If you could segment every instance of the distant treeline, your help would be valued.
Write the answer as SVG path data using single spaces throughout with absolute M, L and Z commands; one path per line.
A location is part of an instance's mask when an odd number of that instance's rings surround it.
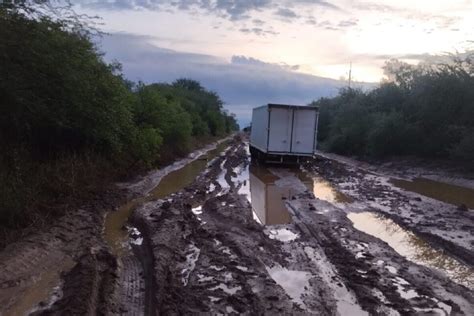
M 107 64 L 91 40 L 90 32 L 74 20 L 51 19 L 45 15 L 39 15 L 22 0 L 16 4 L 0 4 L 0 197 L 0 226 L 13 226 L 47 219 L 47 214 L 62 213 L 84 197 L 113 179 L 168 162 L 211 140 L 223 137 L 239 128 L 234 116 L 223 110 L 223 102 L 216 93 L 207 90 L 196 81 L 181 78 L 172 84 L 154 84 L 132 83 L 122 77 L 119 64 Z
M 443 64 L 421 64 L 414 66 L 395 60 L 387 62 L 384 69 L 389 80 L 370 92 L 345 88 L 335 98 L 323 98 L 311 104 L 320 107 L 319 141 L 323 150 L 344 154 L 378 158 L 403 155 L 454 160 L 474 167 L 474 56 L 458 56 Z

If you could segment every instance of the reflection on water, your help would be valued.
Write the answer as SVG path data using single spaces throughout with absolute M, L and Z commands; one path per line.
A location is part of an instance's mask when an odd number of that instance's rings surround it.
M 409 181 L 397 179 L 391 179 L 391 183 L 400 188 L 427 196 L 444 202 L 456 205 L 464 204 L 469 208 L 474 209 L 474 189 L 472 189 L 455 185 L 439 182 L 424 178 L 417 178 L 412 181 Z
M 263 166 L 251 164 L 249 172 L 250 188 L 250 200 L 255 213 L 260 221 L 266 225 L 286 224 L 291 222 L 291 217 L 287 210 L 284 201 L 301 192 L 292 181 L 280 183 L 276 186 L 275 181 L 280 180 L 279 176 L 293 178 L 297 181 L 299 180 L 302 184 L 318 198 L 333 203 L 349 203 L 353 201 L 351 198 L 336 190 L 329 182 L 318 176 L 311 176 L 307 173 L 299 169 L 276 169 L 271 172 Z
M 128 250 L 128 231 L 123 227 L 135 208 L 144 203 L 151 200 L 163 198 L 171 194 L 180 190 L 191 183 L 206 167 L 208 161 L 216 156 L 226 148 L 229 142 L 223 142 L 214 149 L 210 151 L 205 155 L 164 176 L 157 186 L 145 197 L 141 197 L 133 200 L 123 205 L 116 211 L 108 213 L 105 222 L 105 238 L 115 255 L 121 255 Z
M 137 206 L 146 201 L 146 198 L 142 197 L 131 201 L 121 206 L 118 210 L 113 212 L 109 212 L 106 217 L 104 227 L 104 237 L 106 241 L 111 248 L 113 254 L 117 256 L 123 255 L 127 248 L 128 232 L 124 227 L 124 226 L 132 212 Z
M 254 211 L 261 222 L 266 225 L 286 224 L 291 222 L 291 218 L 285 206 L 283 198 L 288 199 L 292 194 L 296 193 L 291 188 L 283 187 L 279 187 L 275 185 L 275 181 L 279 179 L 279 178 L 271 173 L 265 168 L 263 166 L 251 165 L 249 175 L 251 200 Z
M 456 282 L 464 285 L 469 288 L 474 289 L 474 269 L 468 267 L 451 257 L 438 250 L 433 248 L 423 240 L 411 232 L 405 230 L 391 220 L 370 212 L 363 212 L 361 213 L 349 213 L 348 218 L 352 221 L 355 228 L 380 239 L 386 242 L 396 251 L 401 255 L 414 262 L 419 264 L 444 271 L 450 279 Z
M 331 183 L 325 180 L 321 177 L 316 175 L 311 176 L 311 179 L 305 172 L 298 172 L 298 177 L 307 185 L 308 189 L 312 191 L 316 198 L 327 201 L 331 203 L 349 203 L 353 202 L 353 199 L 337 190 L 333 187 Z

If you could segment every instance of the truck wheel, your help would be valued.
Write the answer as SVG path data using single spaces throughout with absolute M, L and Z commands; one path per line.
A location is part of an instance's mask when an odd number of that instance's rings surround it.
M 251 146 L 249 147 L 250 155 L 252 159 L 253 160 L 257 159 L 258 153 L 255 148 L 254 148 Z

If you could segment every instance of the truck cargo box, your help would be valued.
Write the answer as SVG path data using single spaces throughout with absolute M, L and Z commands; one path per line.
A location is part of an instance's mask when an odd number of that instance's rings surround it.
M 276 104 L 270 104 L 253 109 L 250 144 L 250 149 L 252 156 L 260 158 L 270 159 L 283 161 L 285 157 L 291 156 L 296 158 L 301 157 L 307 157 L 313 155 L 317 145 L 318 108 L 310 106 L 303 106 Z

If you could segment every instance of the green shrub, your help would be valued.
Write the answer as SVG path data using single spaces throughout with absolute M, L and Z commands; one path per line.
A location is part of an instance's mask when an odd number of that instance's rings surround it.
M 474 169 L 474 130 L 471 130 L 465 134 L 458 143 L 453 145 L 453 146 L 450 150 L 450 154 L 453 159 L 457 159 L 463 161 L 467 163 L 471 163 L 472 168 Z
M 27 14 L 34 11 L 30 6 L 32 2 L 19 1 L 0 4 L 0 149 L 0 227 L 17 227 L 48 221 L 49 216 L 63 214 L 91 197 L 90 195 L 105 189 L 110 182 L 185 154 L 192 148 L 193 142 L 202 143 L 201 138 L 208 140 L 209 136 L 222 136 L 239 128 L 234 117 L 225 112 L 219 96 L 201 86 L 199 82 L 182 78 L 171 84 L 135 84 L 122 78 L 119 63 L 106 64 L 86 31 L 75 18 L 53 21 L 43 14 L 38 18 L 32 18 Z
M 472 148 L 473 144 L 472 129 L 474 125 L 474 65 L 472 57 L 461 59 L 455 58 L 452 63 L 413 66 L 395 61 L 388 62 L 385 69 L 394 81 L 382 83 L 378 88 L 368 92 L 351 89 L 343 89 L 334 99 L 323 98 L 311 104 L 320 107 L 318 139 L 322 149 L 342 154 L 379 157 L 402 155 L 414 155 L 435 158 L 447 158 L 465 161 L 472 160 Z

